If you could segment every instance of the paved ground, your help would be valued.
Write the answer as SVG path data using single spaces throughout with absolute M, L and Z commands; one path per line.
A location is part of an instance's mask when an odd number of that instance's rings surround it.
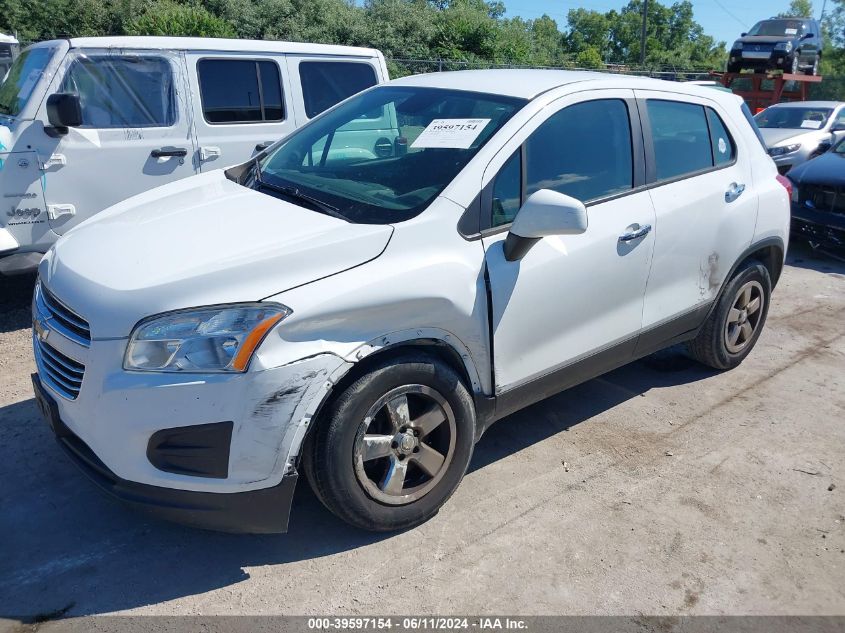
M 297 492 L 289 535 L 258 537 L 212 534 L 148 520 L 106 500 L 65 460 L 38 416 L 31 396 L 28 301 L 31 279 L 0 286 L 0 615 L 133 613 L 149 614 L 500 613 L 529 614 L 845 614 L 845 264 L 800 252 L 791 256 L 758 348 L 737 371 L 721 374 L 700 368 L 675 349 L 634 364 L 552 398 L 498 423 L 481 441 L 463 485 L 439 515 L 421 528 L 397 535 L 373 535 L 348 528 L 323 509 L 303 484 Z

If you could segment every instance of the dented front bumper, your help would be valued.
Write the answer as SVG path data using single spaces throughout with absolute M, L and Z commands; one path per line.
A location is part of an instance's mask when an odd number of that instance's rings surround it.
M 50 387 L 50 381 L 39 381 L 40 389 L 53 404 L 65 438 L 59 440 L 74 458 L 109 493 L 151 511 L 161 504 L 159 515 L 212 529 L 234 530 L 241 524 L 243 531 L 284 531 L 288 518 L 275 514 L 264 524 L 245 507 L 257 503 L 256 512 L 272 500 L 277 510 L 288 506 L 296 480 L 296 459 L 309 422 L 331 386 L 333 373 L 342 372 L 349 364 L 333 354 L 321 354 L 273 368 L 238 374 L 171 374 L 124 371 L 121 366 L 125 341 L 94 341 L 83 355 L 77 350 L 58 350 L 86 366 L 81 388 L 73 401 Z M 173 516 L 183 507 L 190 509 L 184 517 Z M 229 507 L 234 523 L 228 523 Z

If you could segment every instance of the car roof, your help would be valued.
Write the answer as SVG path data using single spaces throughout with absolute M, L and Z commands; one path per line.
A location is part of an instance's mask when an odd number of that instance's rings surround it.
M 686 83 L 612 73 L 574 70 L 524 69 L 496 69 L 494 70 L 473 70 L 440 72 L 409 76 L 391 81 L 389 85 L 430 87 L 477 92 L 528 99 L 532 99 L 540 94 L 561 87 L 574 84 L 595 84 L 596 87 L 662 90 L 711 98 L 720 92 L 709 88 Z
M 775 104 L 769 107 L 799 107 L 822 108 L 834 108 L 843 105 L 843 102 L 833 101 L 800 101 L 796 102 L 786 102 Z
M 281 41 L 186 37 L 128 36 L 118 36 L 114 37 L 92 37 L 72 38 L 68 40 L 71 48 L 117 48 L 149 50 L 193 50 L 223 52 L 264 52 L 372 57 L 380 57 L 381 53 L 375 49 L 369 48 Z

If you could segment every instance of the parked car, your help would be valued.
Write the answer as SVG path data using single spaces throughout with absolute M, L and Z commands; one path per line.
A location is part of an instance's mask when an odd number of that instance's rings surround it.
M 175 180 L 242 162 L 349 95 L 388 79 L 384 58 L 377 50 L 301 43 L 193 38 L 113 37 L 49 41 L 26 48 L 17 60 L 6 83 L 0 86 L 0 185 L 3 207 L 0 211 L 0 274 L 34 271 L 41 257 L 58 237 L 105 208 L 128 197 Z M 371 152 L 381 151 L 375 145 L 396 128 L 386 111 L 353 122 L 343 135 L 362 135 Z
M 787 73 L 796 74 L 800 72 L 810 75 L 817 75 L 822 52 L 821 28 L 818 21 L 810 18 L 789 17 L 768 19 L 756 23 L 749 32 L 745 33 L 732 45 L 726 71 L 735 73 L 747 69 L 752 69 L 756 72 L 766 70 L 781 70 Z
M 771 106 L 754 116 L 757 125 L 781 174 L 785 174 L 794 166 L 821 154 L 826 151 L 837 141 L 845 136 L 845 103 L 830 101 L 785 102 Z
M 703 87 L 599 73 L 492 69 L 406 77 L 365 91 L 308 123 L 253 161 L 179 181 L 121 202 L 60 239 L 40 264 L 34 303 L 35 394 L 61 444 L 96 483 L 121 500 L 165 517 L 210 528 L 256 532 L 284 531 L 299 469 L 328 508 L 353 525 L 374 531 L 416 526 L 436 513 L 462 480 L 476 441 L 495 420 L 575 384 L 683 340 L 696 358 L 715 369 L 733 369 L 748 355 L 759 337 L 784 260 L 789 227 L 789 193 L 754 129 L 753 118 L 737 96 Z M 400 128 L 388 154 L 368 155 L 369 144 L 333 158 L 329 150 L 342 130 L 386 109 L 395 112 Z
M 0 84 L 2 84 L 8 70 L 19 52 L 20 45 L 17 39 L 12 36 L 0 33 Z
M 792 235 L 808 242 L 815 248 L 845 250 L 845 139 L 823 154 L 800 165 L 789 172 L 788 177 L 793 184 L 792 195 Z

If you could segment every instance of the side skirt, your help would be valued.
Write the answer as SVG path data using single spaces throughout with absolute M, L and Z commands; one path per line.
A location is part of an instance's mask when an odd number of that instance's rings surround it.
M 714 302 L 707 302 L 691 311 L 656 325 L 634 336 L 552 371 L 529 382 L 492 397 L 478 396 L 475 401 L 479 419 L 476 440 L 496 421 L 553 395 L 672 345 L 694 339 L 710 312 Z

